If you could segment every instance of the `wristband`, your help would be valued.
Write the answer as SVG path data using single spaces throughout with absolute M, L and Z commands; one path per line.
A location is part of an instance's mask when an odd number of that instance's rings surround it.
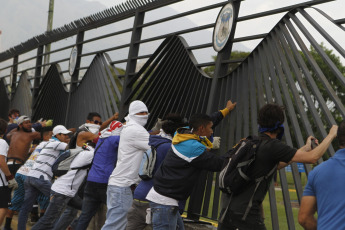
M 6 176 L 7 181 L 14 179 L 14 177 L 12 174 L 8 176 Z

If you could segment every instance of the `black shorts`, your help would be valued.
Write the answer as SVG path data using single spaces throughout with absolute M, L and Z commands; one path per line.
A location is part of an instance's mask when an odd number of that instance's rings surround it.
M 0 208 L 8 208 L 10 206 L 11 202 L 11 190 L 6 186 L 4 187 L 0 187 Z
M 13 159 L 13 161 L 8 162 L 7 163 L 9 170 L 14 177 L 15 175 L 18 170 L 25 162 L 20 159 L 16 158 L 7 158 L 7 161 L 10 159 Z

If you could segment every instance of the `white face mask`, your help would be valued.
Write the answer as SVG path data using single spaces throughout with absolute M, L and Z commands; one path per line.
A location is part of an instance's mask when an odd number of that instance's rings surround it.
M 142 126 L 145 126 L 147 122 L 148 118 L 148 115 L 130 115 L 130 118 L 134 120 L 134 121 Z
M 89 131 L 90 132 L 94 134 L 98 134 L 100 127 L 100 125 L 96 124 L 94 124 L 86 123 L 85 126 Z

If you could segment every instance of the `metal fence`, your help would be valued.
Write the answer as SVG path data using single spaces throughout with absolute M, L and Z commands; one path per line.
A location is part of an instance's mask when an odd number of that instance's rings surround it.
M 147 127 L 151 128 L 158 117 L 161 117 L 170 112 L 178 112 L 187 118 L 194 113 L 210 113 L 224 107 L 229 98 L 238 102 L 237 108 L 228 117 L 224 119 L 214 133 L 222 138 L 221 148 L 216 154 L 223 153 L 244 136 L 257 133 L 257 110 L 266 103 L 273 102 L 286 106 L 285 141 L 290 145 L 297 147 L 303 146 L 307 136 L 313 135 L 321 140 L 327 135 L 328 127 L 343 119 L 345 112 L 344 103 L 345 69 L 340 60 L 345 58 L 345 52 L 338 39 L 330 34 L 325 26 L 314 20 L 312 15 L 323 15 L 325 23 L 336 28 L 343 34 L 345 19 L 334 20 L 318 10 L 308 7 L 329 1 L 312 1 L 265 12 L 239 17 L 235 16 L 235 23 L 256 19 L 281 13 L 285 13 L 269 33 L 235 37 L 232 32 L 231 41 L 223 51 L 219 52 L 215 62 L 198 63 L 193 52 L 196 50 L 213 47 L 211 42 L 197 45 L 189 45 L 183 35 L 200 31 L 214 27 L 214 23 L 147 38 L 142 38 L 143 29 L 212 9 L 220 9 L 227 1 L 219 3 L 149 22 L 145 22 L 145 13 L 178 2 L 162 0 L 150 1 L 137 0 L 127 2 L 108 10 L 74 22 L 50 33 L 43 34 L 5 52 L 0 55 L 0 93 L 1 117 L 6 118 L 9 107 L 15 107 L 29 115 L 35 120 L 42 118 L 53 118 L 55 124 L 65 124 L 69 127 L 75 127 L 84 122 L 87 112 L 98 111 L 104 119 L 119 111 L 123 118 L 131 101 L 137 99 L 144 101 L 147 105 L 151 114 Z M 188 204 L 187 217 L 198 221 L 200 216 L 217 220 L 219 211 L 220 193 L 216 174 L 204 172 L 193 192 Z M 272 184 L 269 191 L 270 207 L 265 208 L 265 215 L 270 217 L 273 229 L 284 228 L 283 223 L 287 223 L 289 229 L 295 229 L 297 222 L 294 218 L 286 172 L 283 168 L 279 173 L 285 216 L 278 216 L 279 202 L 276 198 L 277 192 Z M 43 46 L 49 43 L 55 43 L 72 36 L 76 36 L 76 42 L 72 44 L 52 50 L 50 54 L 66 51 L 77 45 L 76 69 L 70 78 L 66 76 L 68 56 L 48 64 L 49 70 L 44 75 L 42 60 L 44 55 Z M 229 60 L 233 43 L 260 38 L 260 44 L 245 59 Z M 131 42 L 89 52 L 82 51 L 88 43 L 100 43 L 106 38 L 115 37 L 129 33 Z M 97 27 L 109 25 L 131 19 L 133 27 L 113 31 L 88 39 L 83 39 L 87 33 Z M 292 174 L 298 202 L 302 195 L 302 183 L 297 164 L 292 164 Z M 139 48 L 149 42 L 158 42 L 151 54 L 140 55 Z M 214 75 L 211 79 L 204 71 L 203 67 L 215 66 Z M 116 51 L 127 49 L 128 58 L 116 57 Z M 336 146 L 331 146 L 321 162 L 334 154 Z M 238 67 L 228 74 L 228 64 L 237 63 Z M 18 70 L 18 66 L 32 62 L 32 66 Z M 306 175 L 311 171 L 312 165 L 304 165 Z M 20 57 L 33 51 L 33 56 L 20 60 Z M 85 67 L 81 63 L 89 57 L 93 58 Z M 241 1 L 234 1 L 235 9 L 239 10 Z M 327 47 L 318 43 L 316 37 L 327 43 Z M 139 60 L 145 60 L 144 64 L 138 69 Z M 330 48 L 341 58 L 333 57 Z M 125 64 L 123 72 L 117 66 Z M 34 71 L 33 77 L 28 75 L 29 71 Z

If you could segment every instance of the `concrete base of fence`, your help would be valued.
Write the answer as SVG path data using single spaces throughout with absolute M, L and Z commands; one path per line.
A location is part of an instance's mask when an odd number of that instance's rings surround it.
M 212 225 L 204 224 L 202 224 L 190 223 L 186 223 L 184 224 L 185 230 L 215 230 L 218 228 L 213 226 Z

